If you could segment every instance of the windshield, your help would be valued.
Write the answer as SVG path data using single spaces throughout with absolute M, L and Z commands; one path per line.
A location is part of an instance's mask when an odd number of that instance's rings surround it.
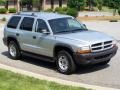
M 79 22 L 75 19 L 71 18 L 58 18 L 60 19 L 55 19 L 49 20 L 49 25 L 50 23 L 51 29 L 52 29 L 54 34 L 59 33 L 65 33 L 68 32 L 66 33 L 72 32 L 81 31 L 85 30 L 84 31 L 88 29 L 83 25 L 83 24 Z

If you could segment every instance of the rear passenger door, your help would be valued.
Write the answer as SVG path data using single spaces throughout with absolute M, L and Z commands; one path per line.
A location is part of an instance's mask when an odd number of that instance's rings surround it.
M 8 23 L 4 30 L 6 32 L 5 35 L 5 37 L 7 33 L 9 36 L 14 38 L 17 39 L 18 42 L 20 38 L 18 36 L 19 31 L 18 26 L 20 22 L 21 18 L 20 16 L 15 16 L 11 17 L 11 18 Z
M 33 36 L 35 35 L 32 34 L 34 34 L 33 30 L 34 22 L 34 17 L 24 17 L 21 23 L 20 27 L 19 27 L 22 33 L 20 33 L 20 41 L 21 49 L 25 51 L 31 52 L 35 52 L 35 43 L 34 39 L 35 39 L 37 38 Z

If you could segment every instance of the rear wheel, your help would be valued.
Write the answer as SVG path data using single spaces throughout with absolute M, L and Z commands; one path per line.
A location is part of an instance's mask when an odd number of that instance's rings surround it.
M 58 52 L 57 57 L 57 61 L 56 62 L 58 71 L 61 73 L 66 74 L 70 74 L 74 72 L 76 68 L 75 64 L 72 57 L 68 52 L 63 50 L 63 51 Z
M 11 57 L 11 58 L 15 60 L 20 59 L 21 53 L 19 48 L 16 42 L 14 41 L 10 41 L 9 45 L 8 46 L 8 50 L 9 54 Z

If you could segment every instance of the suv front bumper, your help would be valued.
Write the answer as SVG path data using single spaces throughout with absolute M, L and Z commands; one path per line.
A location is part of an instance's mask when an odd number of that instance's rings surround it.
M 85 54 L 74 53 L 74 58 L 77 64 L 82 65 L 96 64 L 102 62 L 109 60 L 116 54 L 118 48 L 119 47 L 115 46 L 114 47 L 108 50 L 103 51 L 99 52 L 97 52 Z

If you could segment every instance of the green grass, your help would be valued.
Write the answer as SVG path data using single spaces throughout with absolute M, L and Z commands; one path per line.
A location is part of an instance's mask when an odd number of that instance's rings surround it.
M 102 11 L 107 12 L 113 13 L 113 9 L 111 9 L 108 7 L 104 7 L 103 6 Z
M 61 85 L 56 83 L 43 80 L 41 80 L 31 77 L 26 76 L 19 74 L 18 74 L 8 71 L 0 69 L 0 90 L 89 90 L 84 88 L 79 87 L 75 87 L 71 86 Z

